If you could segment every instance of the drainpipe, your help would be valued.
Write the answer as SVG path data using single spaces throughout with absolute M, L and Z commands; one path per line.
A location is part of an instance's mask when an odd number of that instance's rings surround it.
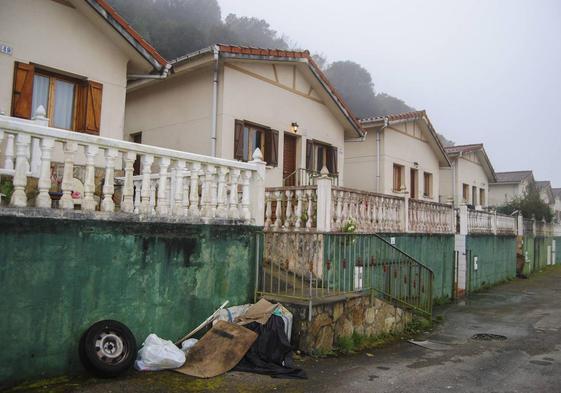
M 218 92 L 219 72 L 219 50 L 216 44 L 213 48 L 213 58 L 214 64 L 213 64 L 212 99 L 211 122 L 211 134 L 210 138 L 211 146 L 211 156 L 216 157 L 217 123 Z
M 456 172 L 457 159 L 451 163 L 452 165 L 452 174 L 453 180 L 452 178 L 453 186 L 453 206 L 456 207 L 458 206 L 457 201 L 457 186 L 456 181 L 457 177 Z
M 377 129 L 376 134 L 376 150 L 377 160 L 376 183 L 376 192 L 381 192 L 380 189 L 381 178 L 380 171 L 381 158 L 380 153 L 381 155 L 381 133 L 385 128 L 389 126 L 389 121 L 387 117 L 385 117 L 384 120 L 384 126 L 381 128 Z

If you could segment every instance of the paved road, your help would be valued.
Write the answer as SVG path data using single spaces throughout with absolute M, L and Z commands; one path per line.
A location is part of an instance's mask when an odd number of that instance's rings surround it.
M 198 392 L 205 391 L 236 392 L 371 392 L 543 392 L 561 392 L 561 267 L 556 267 L 527 280 L 517 280 L 484 292 L 472 295 L 465 303 L 446 306 L 436 312 L 444 316 L 444 322 L 425 338 L 432 349 L 404 342 L 370 352 L 371 357 L 365 353 L 345 357 L 321 359 L 305 359 L 302 364 L 309 376 L 308 380 L 279 380 L 251 374 L 233 373 L 210 380 L 194 380 L 172 372 L 137 374 L 115 381 L 69 380 L 57 385 L 39 386 L 35 391 L 72 392 Z M 470 338 L 476 333 L 490 333 L 507 336 L 505 341 L 477 341 Z

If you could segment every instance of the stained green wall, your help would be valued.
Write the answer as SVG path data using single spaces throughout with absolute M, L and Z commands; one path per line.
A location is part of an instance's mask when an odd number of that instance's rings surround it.
M 556 248 L 555 261 L 556 264 L 561 264 L 561 237 L 554 237 L 553 240 L 555 240 L 556 244 Z
M 77 346 L 80 335 L 91 324 L 102 319 L 115 319 L 124 323 L 131 329 L 140 345 L 148 334 L 153 332 L 164 338 L 175 340 L 201 322 L 225 299 L 236 305 L 252 301 L 254 281 L 256 229 L 252 227 L 61 220 L 62 219 L 0 217 L 0 336 L 3 340 L 0 355 L 0 382 L 43 375 L 52 375 L 81 369 L 77 354 Z
M 443 300 L 451 298 L 452 294 L 454 277 L 454 235 L 405 234 L 382 234 L 389 241 L 393 236 L 395 239 L 395 246 L 430 268 L 434 272 L 433 295 L 434 300 Z
M 468 292 L 496 284 L 516 276 L 516 238 L 513 236 L 469 235 L 466 238 L 466 247 L 468 259 L 467 264 L 467 287 Z M 475 268 L 474 257 L 477 257 L 477 271 Z
M 522 250 L 525 258 L 525 262 L 523 272 L 526 276 L 533 273 L 535 270 L 535 259 L 534 255 L 535 247 L 534 236 L 523 236 L 523 246 Z

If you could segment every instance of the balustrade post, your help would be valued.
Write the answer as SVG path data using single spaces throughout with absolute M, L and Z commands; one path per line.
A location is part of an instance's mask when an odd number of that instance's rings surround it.
M 309 189 L 307 191 L 306 189 L 307 201 L 307 218 L 306 227 L 309 231 L 313 226 L 313 217 L 312 219 L 313 211 L 313 190 Z
M 125 176 L 122 194 L 122 198 L 121 209 L 123 212 L 132 213 L 134 209 L 133 197 L 134 193 L 133 174 L 134 170 L 133 166 L 137 156 L 136 152 L 132 151 L 128 151 L 124 154 L 125 172 Z
M 86 158 L 86 165 L 84 187 L 84 195 L 81 208 L 86 211 L 94 211 L 96 207 L 96 202 L 94 198 L 95 188 L 95 160 L 99 151 L 99 147 L 96 145 L 87 145 L 85 150 Z
M 286 214 L 284 223 L 283 227 L 287 230 L 289 229 L 292 223 L 292 200 L 293 192 L 288 190 L 285 192 L 287 204 L 286 205 Z
M 193 162 L 190 167 L 190 181 L 189 198 L 190 202 L 189 209 L 189 216 L 196 218 L 200 217 L 199 200 L 199 175 L 201 168 L 201 164 L 198 162 Z
M 105 173 L 104 184 L 102 189 L 103 195 L 103 199 L 101 205 L 101 210 L 105 212 L 113 212 L 115 208 L 115 204 L 113 200 L 114 188 L 114 175 L 115 161 L 118 156 L 118 150 L 114 148 L 109 148 L 105 150 Z
M 230 168 L 230 196 L 229 217 L 232 219 L 240 219 L 239 205 L 238 201 L 239 199 L 238 190 L 238 186 L 240 175 L 240 169 L 236 168 Z M 270 207 L 269 205 L 269 214 L 271 214 Z M 269 226 L 270 224 L 270 216 L 269 218 Z M 269 204 L 270 206 L 270 199 Z
M 266 191 L 265 195 L 266 201 L 265 218 L 264 227 L 265 229 L 269 229 L 272 223 L 272 206 L 271 193 L 272 192 Z
M 332 219 L 331 216 L 332 194 L 331 187 L 333 186 L 330 178 L 328 169 L 324 166 L 320 172 L 320 176 L 317 181 L 317 203 L 316 208 L 317 214 L 316 221 L 317 219 L 316 229 L 321 232 L 329 232 L 331 229 L 331 223 Z
M 12 194 L 10 205 L 16 207 L 25 207 L 27 204 L 27 197 L 25 192 L 25 188 L 27 184 L 27 174 L 29 170 L 28 151 L 31 138 L 28 134 L 17 134 L 15 145 L 16 143 L 16 158 L 15 173 L 13 179 L 14 190 Z
M 37 138 L 32 138 L 31 143 L 32 143 L 31 148 L 30 166 L 31 176 L 34 177 L 40 177 L 41 168 L 42 164 L 41 159 L 41 141 Z M 40 105 L 35 112 L 32 119 L 36 124 L 44 126 L 48 126 L 49 119 L 46 116 L 46 112 L 44 107 Z
M 133 182 L 135 191 L 134 194 L 134 211 L 135 215 L 140 213 L 141 201 L 141 191 L 142 181 L 140 180 L 136 180 Z
M 521 213 L 519 212 L 518 211 L 517 218 L 517 235 L 519 236 L 523 236 L 524 234 L 524 219 Z
M 4 153 L 5 157 L 4 164 L 4 168 L 8 170 L 13 170 L 14 168 L 14 146 L 15 144 L 14 139 L 15 139 L 13 134 L 7 134 L 6 148 Z
M 409 198 L 407 194 L 405 194 L 403 198 L 404 203 L 403 206 L 403 212 L 401 220 L 402 220 L 403 230 L 406 233 L 410 231 L 409 212 Z
M 52 152 L 55 141 L 53 138 L 46 138 L 46 137 L 41 140 L 41 163 L 38 184 L 39 193 L 36 200 L 36 207 L 45 208 L 51 208 L 51 200 L 48 192 L 51 186 L 51 175 L 50 177 Z
M 61 186 L 63 194 L 60 200 L 60 204 L 61 208 L 66 209 L 74 209 L 74 202 L 71 195 L 73 184 L 73 176 L 74 160 L 74 156 L 77 150 L 78 146 L 76 142 L 68 141 L 64 143 L 64 166 L 62 184 Z
M 142 174 L 141 195 L 141 199 L 140 214 L 152 214 L 152 209 L 150 205 L 151 189 L 151 167 L 153 163 L 154 159 L 154 155 L 145 154 L 142 158 Z
M 496 229 L 498 228 L 497 221 L 497 213 L 498 212 L 494 211 L 491 217 L 491 230 L 494 235 L 497 235 L 498 230 Z
M 264 226 L 265 194 L 266 163 L 263 159 L 263 155 L 259 148 L 256 148 L 253 154 L 253 160 L 250 162 L 255 165 L 256 169 L 250 179 L 250 183 L 249 188 L 251 192 L 249 196 L 250 208 L 250 217 L 254 219 L 256 226 Z
M 169 203 L 166 203 L 168 195 L 167 191 L 168 173 L 168 168 L 170 164 L 170 158 L 166 157 L 161 157 L 159 160 L 159 169 L 160 167 L 159 176 L 158 192 L 157 197 L 158 197 L 157 206 L 156 210 L 159 215 L 167 215 L 169 212 Z
M 296 229 L 300 229 L 302 226 L 303 201 L 303 192 L 300 188 L 295 191 L 295 194 L 297 202 L 295 215 L 296 215 L 295 223 L 294 225 Z
M 337 195 L 336 217 L 336 222 L 335 220 L 336 226 L 336 230 L 340 230 L 343 222 L 343 204 L 344 200 L 343 195 L 343 191 L 335 191 Z
M 186 162 L 183 160 L 177 160 L 175 166 L 175 196 L 169 198 L 174 200 L 172 211 L 179 216 L 183 216 L 187 214 L 187 204 L 188 200 L 185 196 L 186 192 L 185 193 L 184 179 L 186 175 Z
M 274 193 L 276 202 L 275 213 L 275 220 L 273 225 L 275 229 L 279 229 L 282 225 L 282 202 L 283 196 L 282 191 L 275 191 Z
M 220 166 L 218 170 L 218 176 L 217 199 L 217 208 L 216 213 L 217 217 L 222 218 L 228 218 L 228 213 L 226 196 L 226 176 L 228 173 L 228 167 Z

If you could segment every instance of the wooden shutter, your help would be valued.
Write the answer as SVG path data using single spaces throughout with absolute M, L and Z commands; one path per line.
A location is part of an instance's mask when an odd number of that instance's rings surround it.
M 309 170 L 313 170 L 313 144 L 311 141 L 307 140 L 306 143 L 306 169 Z
M 243 122 L 236 120 L 235 123 L 234 146 L 234 159 L 237 160 L 243 161 L 244 157 L 243 156 Z
M 337 148 L 333 146 L 329 146 L 328 148 L 327 155 L 327 168 L 331 174 L 335 174 L 338 172 L 337 163 Z
M 76 107 L 76 117 L 75 129 L 87 133 L 99 135 L 100 128 L 102 101 L 102 95 L 103 87 L 101 83 L 90 81 L 86 81 L 77 88 Z
M 274 167 L 278 166 L 278 144 L 279 132 L 276 130 L 265 130 L 265 150 L 264 154 L 265 160 L 267 164 Z
M 11 110 L 12 116 L 23 118 L 30 119 L 33 111 L 32 105 L 34 73 L 34 65 L 17 62 L 15 63 L 12 98 L 12 106 Z

